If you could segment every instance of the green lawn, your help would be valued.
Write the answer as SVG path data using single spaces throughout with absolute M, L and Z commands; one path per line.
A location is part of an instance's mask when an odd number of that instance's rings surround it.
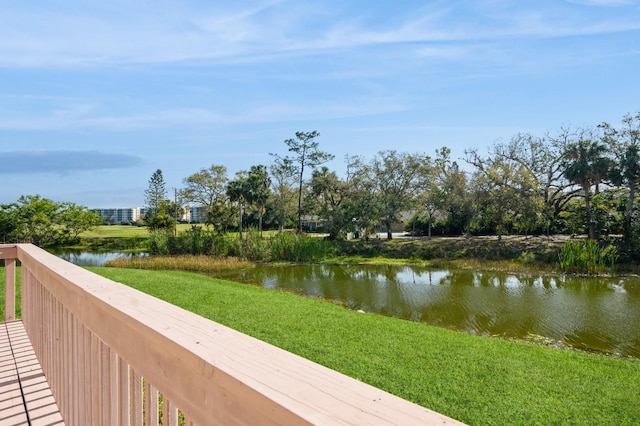
M 114 238 L 118 237 L 121 238 L 144 237 L 148 236 L 148 227 L 141 227 L 126 225 L 104 225 L 95 227 L 88 231 L 83 232 L 79 237 L 86 238 Z
M 145 237 L 149 237 L 149 228 L 142 226 L 142 227 L 126 225 L 102 225 L 93 228 L 80 234 L 80 237 L 85 238 L 122 238 Z M 176 226 L 177 233 L 181 233 L 190 229 L 194 225 L 207 229 L 204 224 L 187 224 L 181 223 Z M 267 236 L 276 234 L 279 231 L 264 231 L 262 235 Z M 229 235 L 235 235 L 236 233 L 230 231 Z
M 95 272 L 138 289 L 383 389 L 467 423 L 480 425 L 529 424 L 640 424 L 640 360 L 623 359 L 470 335 L 377 315 L 357 313 L 324 301 L 304 298 L 293 294 L 223 281 L 185 272 L 158 272 L 109 268 L 90 268 Z

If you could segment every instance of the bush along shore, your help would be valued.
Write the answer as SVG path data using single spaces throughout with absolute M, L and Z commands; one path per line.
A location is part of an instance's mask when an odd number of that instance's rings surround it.
M 620 255 L 615 241 L 598 241 L 566 236 L 504 236 L 500 238 L 493 236 L 449 237 L 401 237 L 390 240 L 377 238 L 332 241 L 316 234 L 298 234 L 293 231 L 260 233 L 252 228 L 240 235 L 236 233 L 220 234 L 193 225 L 188 227 L 184 226 L 177 232 L 150 232 L 147 236 L 123 234 L 117 237 L 101 235 L 84 237 L 80 246 L 92 251 L 97 250 L 145 251 L 153 255 L 169 256 L 198 255 L 217 257 L 230 257 L 256 262 L 308 262 L 369 263 L 373 262 L 394 263 L 402 262 L 461 268 L 475 268 L 585 274 L 639 273 L 640 268 Z

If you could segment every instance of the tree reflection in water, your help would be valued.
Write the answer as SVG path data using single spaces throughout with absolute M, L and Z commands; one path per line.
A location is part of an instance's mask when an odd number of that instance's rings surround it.
M 425 267 L 398 265 L 260 265 L 249 270 L 224 273 L 219 278 L 260 285 L 268 288 L 289 290 L 300 294 L 334 301 L 347 307 L 477 334 L 522 339 L 544 340 L 549 343 L 640 358 L 640 278 L 595 278 L 490 272 L 483 271 L 430 269 Z

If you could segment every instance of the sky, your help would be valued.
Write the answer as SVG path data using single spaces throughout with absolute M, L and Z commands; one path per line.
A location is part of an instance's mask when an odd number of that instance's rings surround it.
M 59 202 L 71 202 L 92 208 L 141 207 L 153 172 L 162 170 L 169 196 L 182 187 L 185 178 L 214 164 L 227 166 L 229 178 L 253 165 L 273 163 L 271 154 L 288 155 L 284 141 L 299 131 L 319 131 L 319 148 L 336 156 L 327 166 L 343 174 L 346 155 L 359 155 L 369 160 L 385 149 L 432 155 L 445 145 L 462 166 L 465 149 L 476 149 L 481 153 L 521 132 L 540 136 L 563 128 L 594 127 L 605 121 L 617 127 L 625 114 L 640 112 L 640 0 L 550 0 L 386 1 L 378 0 L 204 1 L 26 1 L 8 0 L 0 2 L 0 204 L 15 202 L 22 195 L 37 195 Z

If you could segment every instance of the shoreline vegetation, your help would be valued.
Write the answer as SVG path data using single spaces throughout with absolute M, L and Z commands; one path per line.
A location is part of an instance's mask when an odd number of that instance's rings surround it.
M 397 236 L 393 239 L 377 238 L 328 241 L 323 234 L 308 234 L 298 235 L 293 231 L 267 231 L 260 233 L 253 229 L 246 231 L 241 238 L 236 232 L 222 235 L 211 232 L 200 226 L 181 224 L 172 232 L 149 233 L 148 228 L 122 225 L 102 226 L 81 235 L 80 243 L 70 249 L 98 252 L 102 251 L 147 252 L 155 256 L 206 255 L 213 258 L 236 258 L 256 262 L 313 262 L 336 263 L 400 263 L 468 269 L 480 269 L 510 272 L 530 272 L 589 275 L 640 275 L 640 267 L 634 262 L 626 262 L 618 256 L 614 241 L 598 242 L 579 236 L 558 235 L 544 236 L 438 236 L 430 238 L 425 237 Z

